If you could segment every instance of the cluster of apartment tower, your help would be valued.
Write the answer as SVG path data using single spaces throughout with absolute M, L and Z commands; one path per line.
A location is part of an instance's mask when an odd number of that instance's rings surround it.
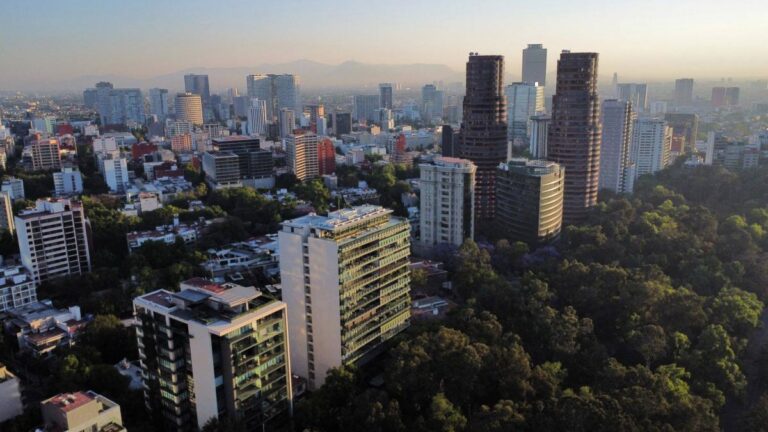
M 523 81 L 503 87 L 503 56 L 470 54 L 466 67 L 466 92 L 463 103 L 463 120 L 459 131 L 454 132 L 450 126 L 443 127 L 442 154 L 431 163 L 421 165 L 420 244 L 428 249 L 445 243 L 458 246 L 478 229 L 495 230 L 510 241 L 522 241 L 532 245 L 546 244 L 558 238 L 563 224 L 579 223 L 596 203 L 598 190 L 606 189 L 619 193 L 632 193 L 636 177 L 659 171 L 671 163 L 674 156 L 694 147 L 699 119 L 695 114 L 669 113 L 662 118 L 637 115 L 648 110 L 646 84 L 616 84 L 617 97 L 600 103 L 597 88 L 598 54 L 563 51 L 557 64 L 557 77 L 550 115 L 545 113 L 546 51 L 541 45 L 530 45 L 523 52 Z M 681 106 L 690 102 L 690 91 L 686 91 L 687 79 L 677 83 Z M 514 152 L 522 153 L 526 148 L 530 159 L 512 157 Z

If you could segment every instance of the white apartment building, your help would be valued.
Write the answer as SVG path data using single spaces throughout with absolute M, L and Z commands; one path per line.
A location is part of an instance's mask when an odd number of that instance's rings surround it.
M 631 149 L 633 124 L 636 116 L 630 101 L 610 99 L 604 101 L 602 107 L 602 133 L 600 157 L 600 166 L 599 185 L 600 189 L 607 189 L 617 193 L 632 193 L 634 171 L 631 159 Z
M 7 370 L 6 366 L 0 363 L 0 422 L 4 422 L 22 414 L 23 412 L 23 406 L 20 381 L 14 374 Z
M 12 201 L 9 193 L 7 192 L 0 191 L 0 229 L 5 229 L 12 233 L 15 231 L 15 227 L 12 203 Z
M 77 168 L 67 167 L 63 167 L 60 171 L 53 174 L 54 183 L 56 196 L 67 196 L 83 193 L 83 181 L 81 173 Z
M 286 304 L 262 293 L 254 288 L 230 283 L 218 284 L 205 279 L 196 278 L 181 282 L 179 291 L 158 290 L 133 299 L 134 312 L 137 323 L 137 338 L 147 406 L 164 420 L 165 431 L 182 431 L 197 430 L 207 422 L 224 414 L 229 418 L 238 417 L 244 421 L 248 430 L 262 430 L 263 425 L 291 408 L 292 399 L 290 363 L 286 330 Z
M 127 163 L 127 159 L 116 152 L 110 152 L 112 153 L 98 154 L 97 159 L 99 170 L 103 176 L 105 181 L 111 192 L 125 192 L 130 185 Z
M 391 216 L 393 211 L 379 206 L 365 205 L 329 213 L 327 217 L 313 214 L 284 222 L 278 236 L 283 300 L 288 305 L 288 322 L 292 368 L 296 374 L 307 379 L 310 390 L 323 385 L 328 370 L 346 364 L 364 362 L 372 357 L 384 343 L 409 326 L 410 318 L 410 275 L 409 271 L 410 241 L 410 226 L 407 220 Z
M 474 237 L 474 195 L 476 167 L 470 160 L 447 157 L 436 157 L 432 164 L 420 164 L 420 227 L 421 243 L 426 247 L 433 247 L 440 244 L 449 244 L 459 247 L 465 239 Z
M 639 177 L 646 174 L 652 174 L 665 168 L 671 163 L 671 147 L 673 132 L 664 120 L 648 118 L 636 119 L 633 126 L 632 141 L 632 161 L 635 166 L 635 178 Z
M 21 307 L 37 301 L 36 285 L 33 280 L 31 274 L 23 266 L 14 265 L 0 267 L 0 312 Z
M 13 201 L 25 198 L 24 184 L 22 179 L 11 177 L 7 177 L 9 178 L 4 179 L 0 187 L 0 191 L 8 193 L 10 197 Z
M 81 202 L 65 199 L 51 200 L 37 200 L 35 208 L 23 211 L 14 218 L 22 264 L 30 271 L 36 283 L 67 275 L 84 273 L 91 270 L 91 254 L 88 236 L 87 221 Z

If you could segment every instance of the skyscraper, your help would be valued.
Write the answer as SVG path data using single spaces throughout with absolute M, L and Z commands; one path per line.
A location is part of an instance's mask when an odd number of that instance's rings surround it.
M 522 81 L 529 84 L 538 83 L 543 87 L 546 85 L 546 73 L 547 51 L 541 44 L 529 44 L 527 48 L 523 49 L 522 76 Z
M 295 113 L 302 113 L 302 108 L 300 92 L 300 81 L 298 76 L 289 74 L 258 74 L 246 76 L 247 94 L 249 98 L 256 98 L 266 101 L 267 109 L 267 119 L 269 123 L 274 123 L 282 108 L 291 110 Z
M 458 131 L 455 131 L 451 125 L 446 124 L 442 126 L 441 141 L 441 155 L 445 157 L 455 157 L 458 152 L 457 147 L 459 143 L 459 135 Z
M 29 270 L 36 283 L 47 281 L 59 277 L 86 273 L 91 270 L 91 256 L 88 222 L 81 202 L 67 199 L 45 200 L 37 200 L 35 208 L 22 211 L 15 218 L 15 225 L 22 264 Z
M 292 394 L 287 328 L 286 305 L 253 288 L 229 283 L 218 284 L 199 277 L 182 282 L 179 291 L 161 289 L 135 298 L 133 302 L 145 402 L 164 424 L 164 430 L 180 432 L 200 429 L 211 419 L 240 419 L 247 430 L 262 430 L 264 424 L 291 408 Z
M 163 122 L 168 115 L 169 111 L 168 100 L 168 89 L 154 88 L 149 90 L 150 106 L 150 114 L 158 116 L 158 121 Z
M 209 79 L 207 75 L 188 74 L 184 76 L 185 92 L 195 94 L 200 96 L 204 118 L 207 119 L 211 118 L 212 113 L 210 100 L 211 98 L 209 86 Z
M 285 140 L 286 163 L 290 172 L 294 174 L 299 180 L 303 180 L 315 178 L 319 176 L 318 157 L 318 138 L 316 134 L 309 133 L 297 135 L 293 134 L 289 135 Z
M 380 346 L 408 327 L 410 320 L 410 274 L 409 269 L 410 243 L 410 227 L 407 220 L 391 216 L 393 211 L 379 206 L 366 205 L 341 210 L 322 216 L 312 214 L 284 222 L 279 233 L 280 267 L 283 301 L 287 302 L 291 365 L 294 374 L 307 378 L 310 389 L 318 388 L 324 383 L 328 369 L 363 362 L 375 355 Z
M 354 95 L 354 119 L 359 122 L 371 123 L 376 120 L 376 113 L 379 107 L 379 95 Z
M 252 99 L 251 105 L 248 109 L 247 120 L 247 127 L 249 135 L 256 135 L 263 136 L 266 134 L 267 122 L 267 112 L 266 101 L 258 99 Z
M 630 101 L 609 99 L 604 101 L 602 109 L 602 134 L 600 156 L 600 167 L 599 184 L 600 189 L 607 189 L 617 193 L 631 193 L 634 175 L 631 162 L 632 127 L 635 115 Z
M 305 110 L 309 113 L 310 130 L 315 133 L 322 136 L 325 132 L 321 134 L 318 130 L 318 124 L 320 121 L 320 119 L 324 119 L 325 113 L 325 109 L 324 105 L 319 103 L 311 104 L 305 106 Z
M 621 83 L 617 85 L 617 99 L 631 102 L 633 109 L 637 112 L 644 112 L 648 110 L 647 84 L 629 83 Z
M 263 172 L 252 156 L 260 152 L 260 141 L 257 137 L 234 136 L 214 138 L 212 141 L 213 150 L 221 152 L 230 152 L 238 156 L 239 172 L 241 179 L 248 179 L 263 177 Z
M 58 138 L 48 138 L 44 139 L 40 138 L 32 142 L 30 146 L 32 151 L 32 171 L 45 170 L 57 170 L 61 168 L 60 143 Z
M 422 244 L 428 248 L 443 244 L 459 247 L 465 239 L 474 237 L 474 193 L 476 166 L 469 160 L 447 157 L 436 157 L 431 164 L 420 164 L 420 234 Z
M 96 84 L 95 89 L 88 89 L 84 92 L 84 96 L 89 104 L 93 103 L 99 115 L 102 125 L 113 124 L 134 124 L 139 125 L 145 122 L 144 100 L 140 90 L 136 88 L 115 88 L 110 82 L 100 82 Z
M 675 98 L 675 103 L 678 107 L 691 105 L 693 101 L 693 96 L 694 80 L 691 78 L 682 78 L 675 81 L 675 90 L 674 94 Z
M 548 158 L 562 165 L 566 171 L 563 219 L 565 224 L 572 224 L 583 220 L 588 210 L 596 204 L 599 182 L 601 129 L 600 124 L 600 105 L 597 90 L 598 53 L 574 53 L 563 51 L 558 62 L 556 93 L 553 97 L 553 109 L 548 142 Z
M 497 170 L 496 224 L 510 242 L 522 241 L 534 246 L 550 242 L 557 239 L 561 233 L 563 209 L 564 178 L 567 178 L 567 171 L 558 164 L 550 161 L 515 158 L 500 164 Z
M 295 127 L 295 115 L 294 111 L 286 108 L 280 110 L 279 120 L 280 134 L 280 138 L 285 138 L 289 135 L 292 134 Z
M 508 135 L 507 139 L 512 142 L 514 146 L 519 148 L 528 146 L 531 130 L 531 117 L 544 111 L 544 87 L 537 84 L 519 83 L 514 83 L 505 87 L 505 93 L 507 105 L 507 115 Z
M 379 86 L 380 103 L 379 104 L 381 108 L 389 109 L 391 110 L 393 106 L 393 88 L 391 83 L 380 83 Z
M 429 84 L 422 87 L 422 95 L 421 114 L 422 120 L 427 124 L 433 124 L 434 119 L 442 120 L 443 108 L 443 92 L 439 90 L 434 84 Z
M 548 155 L 548 138 L 549 128 L 551 121 L 551 116 L 544 114 L 531 116 L 530 122 L 531 124 L 530 131 L 529 152 L 534 159 L 546 159 Z
M 471 52 L 466 67 L 466 94 L 463 101 L 463 120 L 461 126 L 459 151 L 458 156 L 473 162 L 477 167 L 475 194 L 475 220 L 476 224 L 492 220 L 495 209 L 495 172 L 499 163 L 507 160 L 507 131 L 505 101 L 503 90 L 504 63 L 503 56 L 493 55 L 479 55 Z
M 332 121 L 334 133 L 338 138 L 342 135 L 351 133 L 352 127 L 352 122 L 351 113 L 347 112 L 334 112 L 332 117 Z
M 635 173 L 636 178 L 646 174 L 652 174 L 663 169 L 668 166 L 671 161 L 670 157 L 672 140 L 672 128 L 668 126 L 664 120 L 658 119 L 645 118 L 635 120 L 633 127 L 632 150 L 632 160 L 636 167 Z
M 204 123 L 203 108 L 200 95 L 187 92 L 177 94 L 175 100 L 175 112 L 177 120 L 190 122 L 191 124 L 199 126 Z

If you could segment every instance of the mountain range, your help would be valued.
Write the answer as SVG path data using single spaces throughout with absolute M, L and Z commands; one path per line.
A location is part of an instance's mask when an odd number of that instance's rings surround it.
M 231 87 L 238 87 L 242 93 L 245 89 L 245 77 L 250 74 L 269 73 L 287 73 L 299 75 L 302 89 L 342 88 L 377 89 L 379 82 L 390 82 L 408 86 L 420 86 L 434 81 L 455 82 L 463 82 L 464 74 L 442 64 L 372 64 L 350 61 L 334 65 L 307 60 L 299 60 L 286 63 L 263 64 L 251 67 L 208 68 L 204 67 L 190 68 L 163 75 L 139 78 L 117 74 L 103 75 L 86 75 L 56 82 L 40 83 L 28 83 L 29 90 L 64 91 L 78 91 L 93 86 L 100 81 L 109 81 L 117 88 L 130 88 L 137 87 L 144 90 L 155 87 L 166 88 L 172 91 L 183 90 L 183 76 L 188 73 L 205 74 L 209 75 L 211 91 L 218 92 Z

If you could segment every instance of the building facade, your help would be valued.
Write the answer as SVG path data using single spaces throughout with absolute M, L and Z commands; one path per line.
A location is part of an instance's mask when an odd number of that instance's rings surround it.
M 553 98 L 553 109 L 547 147 L 548 159 L 560 164 L 566 171 L 563 219 L 567 225 L 582 221 L 586 216 L 588 210 L 596 204 L 599 184 L 601 128 L 600 124 L 600 104 L 597 92 L 598 53 L 574 53 L 563 51 L 558 62 L 556 92 Z
M 562 229 L 564 194 L 564 179 L 567 174 L 564 168 L 557 163 L 541 160 L 513 159 L 506 163 L 500 164 L 497 173 L 497 190 L 498 194 L 496 216 L 497 226 L 502 229 L 510 242 L 522 241 L 534 246 L 549 243 L 558 239 Z
M 466 94 L 463 100 L 463 118 L 461 127 L 458 157 L 472 161 L 477 166 L 475 194 L 475 222 L 478 224 L 492 220 L 495 209 L 495 171 L 498 164 L 505 161 L 508 155 L 506 113 L 505 98 L 503 92 L 504 63 L 503 56 L 489 55 L 478 55 L 471 52 L 466 67 Z
M 519 83 L 513 83 L 505 88 L 505 92 L 507 108 L 508 141 L 512 142 L 512 145 L 519 148 L 528 146 L 532 129 L 531 116 L 544 113 L 544 87 L 537 84 Z M 511 157 L 510 153 L 507 157 Z
M 443 244 L 459 247 L 467 238 L 474 239 L 474 195 L 476 166 L 468 160 L 446 157 L 436 157 L 432 164 L 420 164 L 420 239 L 422 244 L 427 247 L 432 247 Z
M 318 157 L 318 139 L 317 135 L 310 133 L 298 135 L 292 134 L 285 139 L 285 145 L 286 161 L 289 171 L 295 175 L 301 181 L 318 177 L 319 176 Z
M 410 253 L 410 227 L 408 221 L 391 215 L 392 211 L 378 206 L 367 205 L 333 212 L 326 216 L 310 215 L 284 222 L 279 235 L 280 265 L 283 299 L 288 305 L 292 368 L 295 374 L 308 379 L 310 389 L 319 388 L 324 382 L 328 370 L 339 366 L 364 362 L 374 355 L 383 344 L 408 327 L 410 320 L 410 275 L 408 266 Z
M 37 200 L 35 208 L 22 211 L 14 218 L 22 264 L 31 272 L 33 279 L 37 283 L 63 276 L 90 272 L 92 255 L 89 234 L 89 222 L 85 217 L 82 202 L 66 199 L 56 200 Z
M 604 101 L 602 109 L 602 135 L 600 157 L 600 176 L 599 181 L 600 189 L 607 189 L 617 193 L 631 193 L 633 188 L 634 171 L 631 156 L 632 132 L 635 115 L 632 103 L 628 101 L 611 99 Z
M 546 74 L 547 50 L 540 44 L 530 44 L 523 50 L 522 73 L 522 81 L 526 83 L 533 84 L 537 83 L 543 87 L 546 85 Z
M 121 410 L 119 405 L 103 396 L 92 391 L 80 392 L 64 393 L 52 397 L 41 402 L 41 408 L 45 430 L 51 430 L 67 432 L 78 432 L 82 431 L 97 432 L 124 432 Z
M 652 174 L 663 169 L 668 166 L 671 162 L 672 128 L 662 119 L 643 118 L 635 120 L 633 127 L 632 142 L 632 161 L 635 165 L 635 174 L 636 178 L 646 174 Z
M 191 123 L 193 125 L 200 126 L 204 124 L 203 109 L 201 96 L 199 94 L 189 93 L 180 93 L 176 95 L 175 102 L 175 112 L 177 120 Z
M 244 422 L 248 430 L 259 430 L 279 415 L 291 410 L 292 392 L 285 304 L 261 293 L 253 287 L 246 287 L 230 283 L 219 284 L 203 279 L 197 278 L 182 282 L 178 292 L 160 290 L 135 298 L 133 303 L 136 322 L 140 364 L 143 373 L 145 402 L 148 409 L 160 415 L 167 431 L 196 431 L 212 419 L 238 418 Z

